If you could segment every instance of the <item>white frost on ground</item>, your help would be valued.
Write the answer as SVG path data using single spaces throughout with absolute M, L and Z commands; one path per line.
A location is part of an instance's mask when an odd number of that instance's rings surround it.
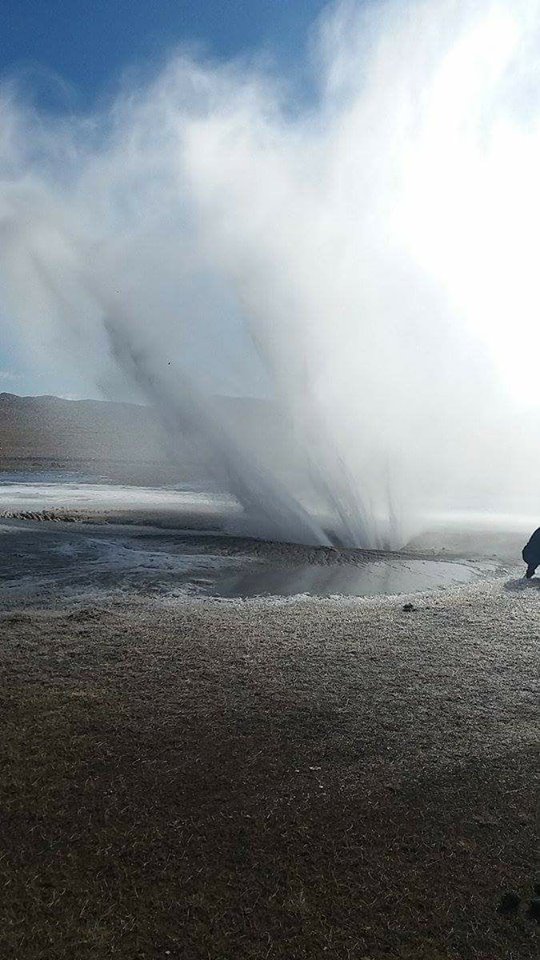
M 185 513 L 186 509 L 200 511 L 238 512 L 239 507 L 236 500 L 228 495 L 189 490 L 179 490 L 103 483 L 25 483 L 0 483 L 0 515 L 15 514 L 19 512 L 48 512 L 59 511 L 100 512 L 117 511 L 139 513 L 147 510 Z

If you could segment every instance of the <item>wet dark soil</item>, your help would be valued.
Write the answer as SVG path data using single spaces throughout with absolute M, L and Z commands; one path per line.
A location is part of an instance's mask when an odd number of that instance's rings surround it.
M 239 598 L 306 595 L 315 596 L 360 596 L 406 594 L 432 590 L 443 590 L 502 572 L 499 563 L 485 559 L 468 560 L 417 554 L 307 547 L 228 537 L 220 535 L 93 523 L 18 520 L 0 522 L 0 596 L 6 604 L 51 602 L 51 598 L 96 600 L 135 593 L 142 597 L 208 597 Z

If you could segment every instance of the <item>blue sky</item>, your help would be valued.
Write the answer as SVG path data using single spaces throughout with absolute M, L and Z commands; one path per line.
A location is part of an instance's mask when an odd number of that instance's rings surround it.
M 187 42 L 202 43 L 213 56 L 227 58 L 254 49 L 268 49 L 279 59 L 287 61 L 300 60 L 299 53 L 310 25 L 326 4 L 326 0 L 151 0 L 2 0 L 2 43 L 0 47 L 0 76 L 14 72 L 25 73 L 40 95 L 57 107 L 84 107 L 112 86 L 119 73 L 130 64 L 158 60 L 174 46 Z
M 303 52 L 310 27 L 327 4 L 326 0 L 154 0 L 150 3 L 146 0 L 2 0 L 2 42 L 0 46 L 0 81 L 16 76 L 39 106 L 55 112 L 84 112 L 112 92 L 123 71 L 131 66 L 159 64 L 178 44 L 197 43 L 215 58 L 229 58 L 259 51 L 268 51 L 276 62 L 293 74 L 302 70 Z M 70 382 L 50 382 L 33 372 L 27 371 L 14 343 L 9 343 L 0 335 L 0 390 L 19 393 L 70 392 Z

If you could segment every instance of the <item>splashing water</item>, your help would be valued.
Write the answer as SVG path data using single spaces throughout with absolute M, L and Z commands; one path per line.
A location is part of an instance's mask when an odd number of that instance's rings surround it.
M 1 92 L 0 179 L 0 267 L 4 317 L 42 370 L 50 375 L 67 368 L 78 373 L 81 392 L 99 389 L 104 395 L 143 397 L 154 405 L 171 435 L 191 433 L 205 447 L 209 471 L 244 504 L 247 532 L 291 541 L 397 547 L 415 527 L 429 502 L 447 506 L 464 496 L 518 496 L 540 467 L 534 436 L 539 424 L 536 393 L 538 272 L 536 258 L 540 203 L 539 3 L 534 0 L 432 0 L 422 3 L 338 4 L 321 19 L 311 55 L 317 91 L 300 107 L 293 87 L 257 63 L 209 63 L 178 53 L 151 82 L 126 84 L 108 109 L 90 116 L 43 116 L 21 100 L 13 83 Z M 224 415 L 216 394 L 268 397 L 279 431 L 255 434 Z

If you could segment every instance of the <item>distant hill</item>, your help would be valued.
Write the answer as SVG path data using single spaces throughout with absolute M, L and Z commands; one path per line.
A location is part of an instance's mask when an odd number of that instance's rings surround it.
M 8 393 L 0 393 L 0 466 L 28 465 L 32 461 L 122 462 L 133 464 L 173 463 L 182 465 L 182 475 L 191 478 L 205 472 L 204 458 L 197 446 L 197 439 L 178 436 L 173 441 L 166 433 L 152 408 L 135 404 L 90 400 L 68 400 L 53 396 L 23 397 Z M 243 432 L 262 453 L 270 445 L 274 451 L 284 442 L 282 421 L 273 405 L 263 400 L 223 397 L 218 399 L 221 411 L 225 411 L 228 420 Z
M 3 392 L 0 396 L 0 458 L 4 460 L 41 458 L 53 459 L 153 461 L 169 459 L 170 453 L 166 436 L 151 409 L 138 405 L 89 400 L 65 400 L 53 396 L 23 397 Z

